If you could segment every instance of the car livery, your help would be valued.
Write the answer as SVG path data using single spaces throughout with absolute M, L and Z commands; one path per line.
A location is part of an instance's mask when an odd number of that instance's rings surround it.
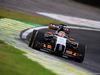
M 49 25 L 46 33 L 44 33 L 38 30 L 33 30 L 33 32 L 31 34 L 30 39 L 28 45 L 30 47 L 34 49 L 42 50 L 40 49 L 42 49 L 50 52 L 55 54 L 59 56 L 66 56 L 70 59 L 73 59 L 78 62 L 81 63 L 83 62 L 85 56 L 86 46 L 84 44 L 77 42 L 75 42 L 75 40 L 69 37 L 70 31 L 69 27 L 68 29 L 67 26 L 68 25 L 60 24 L 54 24 L 50 23 Z M 51 32 L 49 31 L 52 30 Z

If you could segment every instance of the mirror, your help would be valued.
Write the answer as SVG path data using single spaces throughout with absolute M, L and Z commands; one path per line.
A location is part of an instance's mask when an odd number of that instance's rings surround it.
M 52 33 L 50 32 L 48 32 L 46 33 L 52 35 Z
M 70 41 L 75 41 L 75 39 L 69 38 Z

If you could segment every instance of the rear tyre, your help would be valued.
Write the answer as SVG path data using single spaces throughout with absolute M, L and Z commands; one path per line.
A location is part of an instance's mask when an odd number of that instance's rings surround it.
M 84 59 L 86 50 L 86 46 L 83 44 L 79 44 L 77 50 L 77 55 L 75 59 L 75 61 L 80 62 L 78 63 L 82 63 Z
M 35 49 L 39 49 L 37 50 L 41 49 L 42 46 L 40 45 L 43 43 L 44 39 L 44 33 L 40 31 L 34 30 L 32 34 L 31 35 L 29 43 L 29 47 L 31 47 Z

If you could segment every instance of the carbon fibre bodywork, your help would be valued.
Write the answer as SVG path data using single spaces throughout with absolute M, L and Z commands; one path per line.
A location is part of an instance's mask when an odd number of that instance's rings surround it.
M 53 24 L 49 24 L 48 29 L 46 33 L 41 32 L 37 30 L 34 30 L 31 35 L 30 40 L 28 45 L 30 46 L 28 47 L 31 47 L 35 49 L 39 49 L 37 50 L 43 49 L 51 52 L 54 53 L 59 56 L 63 56 L 64 55 L 69 57 L 67 58 L 71 58 L 75 59 L 75 61 L 82 63 L 84 59 L 85 53 L 86 48 L 85 45 L 79 43 L 74 41 L 74 39 L 70 38 L 69 39 L 70 30 L 71 29 L 67 28 L 67 25 L 61 24 L 57 25 Z M 50 32 L 49 30 L 51 29 L 55 30 L 54 32 Z M 60 32 L 62 31 L 63 33 Z M 64 34 L 63 36 L 61 35 Z

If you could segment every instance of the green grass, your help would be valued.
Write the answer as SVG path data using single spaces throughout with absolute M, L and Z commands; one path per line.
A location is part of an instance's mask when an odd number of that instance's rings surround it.
M 61 23 L 68 24 L 66 23 L 52 19 L 44 17 L 37 16 L 29 15 L 26 14 L 13 11 L 2 9 L 0 9 L 0 16 L 10 18 L 19 20 L 27 22 L 39 24 L 44 25 L 46 25 L 50 23 L 54 23 L 57 24 Z
M 34 62 L 26 57 L 27 56 L 22 55 L 25 53 L 11 46 L 6 44 L 5 42 L 0 40 L 0 75 L 57 75 L 48 70 L 44 68 L 42 68 L 44 67 L 40 65 L 36 62 Z
M 65 24 L 71 26 L 85 27 L 88 28 L 93 28 L 95 27 L 90 27 L 86 26 L 82 25 L 84 26 L 74 24 L 70 24 L 53 19 L 44 17 L 30 15 L 18 12 L 8 10 L 4 9 L 0 9 L 0 15 L 1 17 L 10 18 L 18 20 L 27 22 L 32 23 L 34 23 L 42 25 L 46 25 L 50 23 L 58 24 L 62 24 L 60 23 Z
M 0 44 L 6 44 L 4 41 L 0 40 Z

